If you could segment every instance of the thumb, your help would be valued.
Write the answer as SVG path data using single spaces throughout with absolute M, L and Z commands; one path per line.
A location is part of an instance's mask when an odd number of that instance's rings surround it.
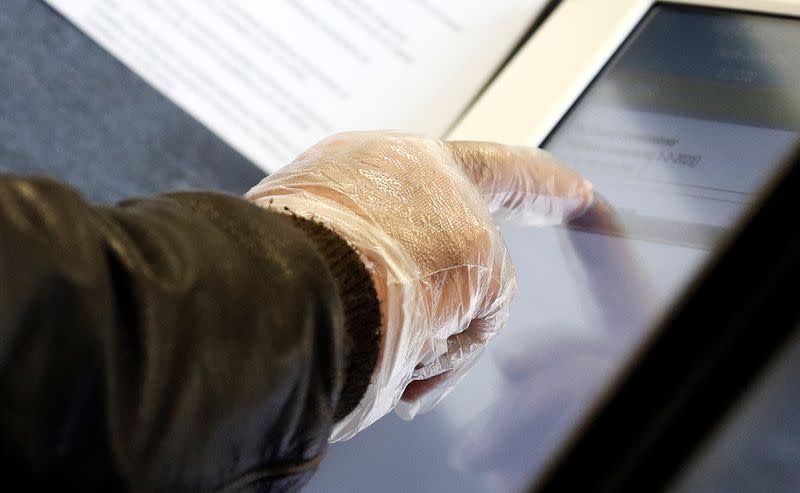
M 504 145 L 495 143 L 452 141 L 444 144 L 456 163 L 476 187 L 479 194 L 492 214 L 513 219 L 522 223 L 538 225 L 559 224 L 582 214 L 593 201 L 592 184 L 580 175 L 561 164 L 549 153 L 541 149 Z

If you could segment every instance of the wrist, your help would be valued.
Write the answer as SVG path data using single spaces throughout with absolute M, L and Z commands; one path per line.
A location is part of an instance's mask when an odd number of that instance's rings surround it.
M 338 289 L 345 321 L 346 355 L 342 379 L 343 383 L 338 405 L 334 413 L 334 422 L 339 421 L 358 405 L 371 381 L 380 354 L 381 338 L 382 316 L 375 277 L 380 275 L 379 270 L 369 266 L 370 262 L 361 256 L 358 251 L 335 230 L 320 222 L 289 213 L 294 226 L 304 231 L 316 246 L 319 253 L 325 260 Z

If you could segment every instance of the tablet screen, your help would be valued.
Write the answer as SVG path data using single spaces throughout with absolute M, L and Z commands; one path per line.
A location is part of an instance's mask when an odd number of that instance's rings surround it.
M 800 35 L 796 20 L 792 19 L 661 5 L 654 7 L 600 75 L 546 140 L 543 146 L 589 177 L 615 207 L 628 235 L 709 248 L 762 187 L 795 144 L 800 123 L 800 65 L 795 61 Z
M 346 443 L 333 445 L 308 491 L 382 491 L 495 492 L 518 491 L 548 462 L 654 325 L 707 259 L 723 233 L 731 227 L 797 144 L 800 125 L 800 66 L 794 59 L 800 40 L 800 22 L 794 19 L 738 12 L 657 4 L 651 9 L 545 141 L 544 146 L 569 165 L 585 174 L 606 199 L 570 228 L 541 228 L 507 225 L 502 228 L 518 273 L 520 289 L 507 328 L 499 334 L 467 377 L 433 412 L 406 423 L 391 415 Z

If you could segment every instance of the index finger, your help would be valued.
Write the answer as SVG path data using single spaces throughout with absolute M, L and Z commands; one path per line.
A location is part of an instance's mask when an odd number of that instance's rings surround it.
M 512 218 L 527 224 L 558 224 L 580 215 L 593 201 L 592 183 L 559 162 L 549 153 L 541 149 L 513 146 L 487 142 L 453 141 L 444 143 L 455 163 L 475 186 L 491 213 Z

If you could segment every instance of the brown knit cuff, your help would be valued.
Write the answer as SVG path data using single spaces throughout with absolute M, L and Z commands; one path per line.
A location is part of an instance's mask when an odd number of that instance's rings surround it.
M 356 251 L 339 235 L 320 223 L 297 216 L 292 216 L 294 225 L 306 233 L 315 244 L 319 253 L 323 256 L 338 287 L 345 317 L 346 353 L 344 383 L 339 401 L 333 417 L 337 422 L 348 415 L 361 400 L 370 382 L 377 362 L 380 343 L 381 316 L 379 302 L 372 277 Z

